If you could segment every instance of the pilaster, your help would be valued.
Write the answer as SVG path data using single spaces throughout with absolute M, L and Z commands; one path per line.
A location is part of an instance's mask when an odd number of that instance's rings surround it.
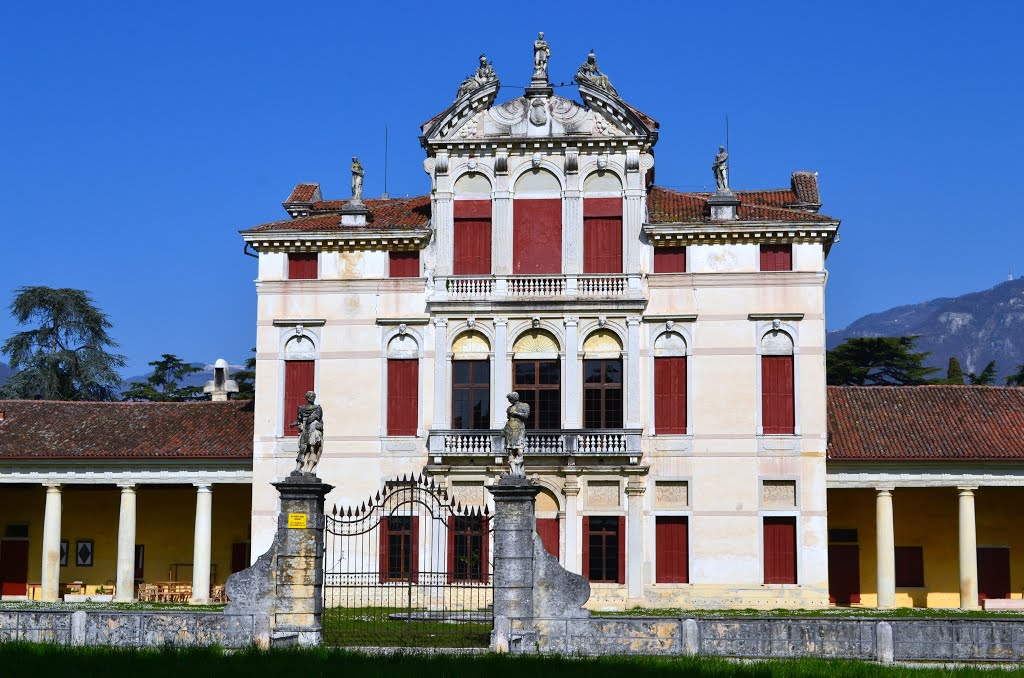
M 491 428 L 496 429 L 500 428 L 505 424 L 506 395 L 510 389 L 508 382 L 507 333 L 508 319 L 504 317 L 495 317 L 493 321 L 494 325 L 494 344 L 492 348 L 493 356 L 491 377 L 493 386 L 491 390 Z
M 449 429 L 449 422 L 447 389 L 448 353 L 447 318 L 434 318 L 434 384 L 433 407 L 433 429 Z
M 433 195 L 433 200 L 431 220 L 435 236 L 435 276 L 452 276 L 454 253 L 454 218 L 453 203 L 454 193 L 438 191 Z
M 507 190 L 495 190 L 492 196 L 492 273 L 499 275 L 508 275 L 512 273 L 513 259 L 513 247 L 512 194 L 507 189 L 507 177 L 503 177 Z
M 578 358 L 578 318 L 566 316 L 563 320 L 565 327 L 565 340 L 563 368 L 564 407 L 563 418 L 565 428 L 573 429 L 581 427 L 581 387 L 580 362 Z
M 567 570 L 578 574 L 582 574 L 581 560 L 581 542 L 579 536 L 578 499 L 580 487 L 576 473 L 566 473 L 565 482 L 563 488 L 563 493 L 565 497 L 565 557 L 564 562 Z
M 562 268 L 564 274 L 578 274 L 582 272 L 582 251 L 584 220 L 583 215 L 583 193 L 579 190 L 564 190 L 563 194 L 562 207 L 563 214 L 562 251 Z
M 626 578 L 628 594 L 628 598 L 638 605 L 643 600 L 643 580 L 642 576 L 645 557 L 643 546 L 643 499 L 646 489 L 644 478 L 640 473 L 644 473 L 647 469 L 639 470 L 635 472 L 630 472 L 626 487 L 627 503 L 627 514 L 626 537 L 627 550 L 626 559 Z
M 626 317 L 627 328 L 626 367 L 626 401 L 625 424 L 626 428 L 640 428 L 640 407 L 641 403 L 640 382 L 640 326 L 641 318 L 637 316 Z

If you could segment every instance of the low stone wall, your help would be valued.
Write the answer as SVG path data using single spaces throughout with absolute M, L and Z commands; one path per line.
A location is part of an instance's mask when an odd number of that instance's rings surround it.
M 540 652 L 591 655 L 707 655 L 746 658 L 786 658 L 809 657 L 873 660 L 885 663 L 896 661 L 1017 662 L 1024 660 L 1024 620 L 967 618 L 963 619 L 892 619 L 770 618 L 695 619 L 642 617 L 592 617 L 587 619 L 534 618 L 533 623 Z M 511 633 L 528 632 L 513 621 Z
M 105 645 L 127 647 L 142 647 L 216 645 L 227 648 L 240 648 L 255 644 L 266 646 L 271 643 L 269 620 L 256 614 L 229 615 L 217 612 L 101 611 L 27 610 L 0 610 L 0 642 L 11 641 L 43 642 L 67 645 Z

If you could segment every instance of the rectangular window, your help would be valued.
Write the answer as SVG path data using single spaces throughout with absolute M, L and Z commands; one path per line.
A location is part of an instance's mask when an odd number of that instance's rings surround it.
M 314 279 L 318 279 L 318 255 L 315 251 L 311 253 L 288 253 L 288 280 Z
M 309 360 L 291 360 L 285 362 L 285 391 L 283 407 L 284 436 L 299 436 L 299 430 L 291 426 L 297 419 L 298 408 L 306 403 L 305 393 L 314 390 L 315 368 L 315 361 Z
M 526 423 L 527 430 L 534 429 L 552 430 L 561 428 L 560 369 L 559 360 L 532 360 L 528 361 L 513 361 L 513 390 L 519 393 L 521 401 L 530 404 L 530 416 Z
M 923 547 L 919 546 L 895 546 L 895 587 L 924 587 Z
M 687 430 L 686 410 L 687 380 L 687 360 L 685 356 L 654 357 L 655 375 L 655 434 L 685 434 Z
M 583 521 L 583 576 L 591 582 L 625 583 L 625 516 L 584 516 Z
M 760 246 L 760 271 L 792 271 L 792 245 L 788 244 L 764 244 Z
M 684 516 L 662 516 L 656 518 L 656 583 L 688 583 L 688 519 Z
M 764 584 L 797 584 L 796 547 L 796 517 L 763 517 Z
M 761 356 L 762 376 L 761 384 L 762 396 L 762 432 L 768 435 L 793 434 L 795 429 L 794 367 L 792 355 Z
M 584 203 L 584 273 L 622 273 L 622 198 L 585 198 Z
M 489 566 L 488 548 L 489 544 L 488 522 L 483 516 L 450 516 L 448 520 L 448 581 L 472 581 L 484 583 L 488 582 Z
M 407 278 L 420 276 L 419 251 L 415 250 L 413 251 L 389 251 L 389 276 L 392 278 Z
M 454 250 L 453 275 L 491 274 L 491 200 L 455 200 L 454 205 Z
M 556 274 L 561 272 L 561 256 L 562 212 L 561 199 L 515 199 L 513 205 L 513 249 L 514 255 L 513 274 Z
M 387 436 L 415 436 L 417 432 L 418 408 L 418 359 L 387 359 Z
M 560 530 L 558 518 L 536 518 L 536 530 L 546 551 L 556 559 L 559 559 L 559 548 Z
M 686 272 L 686 250 L 685 246 L 671 246 L 667 247 L 656 247 L 654 251 L 654 273 L 682 273 Z
M 860 555 L 858 545 L 854 543 L 836 543 L 828 545 L 828 581 L 830 602 L 839 605 L 845 606 L 861 602 L 859 564 Z
M 591 359 L 584 361 L 584 428 L 622 428 L 623 422 L 622 360 Z
M 457 360 L 452 362 L 452 428 L 463 430 L 478 430 L 490 428 L 490 365 L 488 360 L 472 361 Z
M 977 563 L 979 602 L 988 599 L 1002 599 L 1010 597 L 1011 588 L 1010 549 L 1006 547 L 984 547 L 977 547 Z
M 379 525 L 379 572 L 381 581 L 406 581 L 417 582 L 419 562 L 418 545 L 418 516 L 390 516 L 381 518 Z

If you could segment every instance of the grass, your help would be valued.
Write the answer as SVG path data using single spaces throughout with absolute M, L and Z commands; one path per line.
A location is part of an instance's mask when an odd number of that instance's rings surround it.
M 726 609 L 718 610 L 667 608 L 648 608 L 636 607 L 622 611 L 592 611 L 593 616 L 627 616 L 683 618 L 847 618 L 906 619 L 916 618 L 931 619 L 955 619 L 959 618 L 1008 619 L 1024 620 L 1024 612 L 1010 611 L 974 611 L 951 608 L 900 608 L 885 610 L 870 608 L 858 608 L 834 607 L 819 609 Z
M 221 604 L 211 605 L 192 605 L 180 603 L 145 603 L 141 602 L 127 603 L 103 602 L 78 602 L 70 603 L 58 602 L 46 603 L 38 601 L 2 601 L 0 605 L 0 610 L 73 611 L 84 610 L 129 611 L 159 611 L 218 612 L 223 611 L 225 605 Z
M 342 647 L 362 646 L 440 648 L 485 648 L 489 645 L 491 622 L 449 622 L 437 620 L 420 620 L 408 621 L 390 618 L 392 614 L 404 614 L 409 611 L 405 608 L 391 608 L 375 607 L 349 608 L 336 607 L 325 609 L 322 617 L 323 631 L 325 644 Z
M 328 649 L 225 652 L 217 649 L 179 649 L 137 650 L 98 648 L 63 648 L 56 645 L 0 644 L 0 673 L 6 677 L 60 676 L 66 678 L 141 675 L 147 678 L 227 676 L 325 677 L 354 676 L 361 678 L 412 676 L 416 678 L 478 676 L 489 678 L 551 676 L 562 678 L 620 678 L 625 675 L 707 677 L 804 678 L 814 676 L 837 678 L 863 678 L 882 677 L 929 678 L 941 676 L 993 676 L 992 672 L 979 667 L 933 668 L 886 667 L 864 662 L 810 659 L 739 662 L 716 658 L 622 657 L 582 658 L 494 655 L 417 654 L 413 653 L 363 654 Z

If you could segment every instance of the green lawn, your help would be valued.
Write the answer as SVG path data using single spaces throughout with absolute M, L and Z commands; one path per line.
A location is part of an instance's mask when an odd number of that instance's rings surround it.
M 320 649 L 261 652 L 254 650 L 226 653 L 213 649 L 110 650 L 101 648 L 67 649 L 55 646 L 0 643 L 0 674 L 6 678 L 56 676 L 63 678 L 130 676 L 188 678 L 213 676 L 340 677 L 374 678 L 382 676 L 431 677 L 532 678 L 555 676 L 562 678 L 613 678 L 641 674 L 648 676 L 795 678 L 826 676 L 837 678 L 861 678 L 888 676 L 911 678 L 930 678 L 940 676 L 983 676 L 998 678 L 1006 674 L 973 667 L 950 669 L 887 667 L 863 662 L 812 660 L 737 662 L 713 658 L 611 658 L 589 659 L 481 654 L 475 655 L 394 653 L 370 655 Z
M 190 605 L 186 603 L 145 603 L 141 602 L 127 603 L 103 602 L 82 602 L 68 603 L 60 602 L 46 603 L 38 601 L 2 601 L 0 605 L 0 610 L 31 610 L 54 611 L 100 610 L 121 611 L 163 611 L 218 612 L 224 610 L 225 604 L 203 605 Z
M 322 619 L 324 639 L 325 644 L 342 647 L 374 646 L 383 647 L 462 648 L 485 648 L 489 646 L 492 622 L 468 621 L 414 620 L 394 619 L 391 615 L 407 613 L 406 608 L 385 608 L 375 607 L 353 608 L 334 607 L 325 609 Z

